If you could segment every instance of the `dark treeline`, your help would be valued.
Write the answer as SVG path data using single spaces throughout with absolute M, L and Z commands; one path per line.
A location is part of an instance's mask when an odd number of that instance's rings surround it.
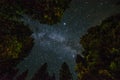
M 101 24 L 96 26 L 92 27 L 89 29 L 88 30 L 87 34 L 86 34 L 81 38 L 80 43 L 83 46 L 84 50 L 82 53 L 84 56 L 84 58 L 80 57 L 82 56 L 77 55 L 76 63 L 77 63 L 76 67 L 76 71 L 78 74 L 78 80 L 119 80 L 120 78 L 120 44 L 120 14 L 116 14 L 118 15 L 114 15 L 110 17 L 109 17 L 103 21 L 102 22 Z
M 27 15 L 33 19 L 35 19 L 39 20 L 40 23 L 49 24 L 55 24 L 59 22 L 60 22 L 61 19 L 65 10 L 69 7 L 69 2 L 70 4 L 71 0 L 0 0 L 0 16 L 4 16 L 6 18 L 11 20 L 15 20 L 20 17 L 22 17 L 22 15 Z
M 47 63 L 44 63 L 33 76 L 31 80 L 73 80 L 72 75 L 69 69 L 69 65 L 68 67 L 67 63 L 64 62 L 61 66 L 61 68 L 59 74 L 59 78 L 56 78 L 56 74 L 54 72 L 52 76 L 51 77 L 47 69 L 48 66 Z M 26 80 L 29 70 L 27 70 L 21 74 L 16 77 L 16 75 L 18 72 L 17 68 L 16 70 L 12 70 L 9 74 L 5 74 L 1 76 L 0 75 L 0 80 Z

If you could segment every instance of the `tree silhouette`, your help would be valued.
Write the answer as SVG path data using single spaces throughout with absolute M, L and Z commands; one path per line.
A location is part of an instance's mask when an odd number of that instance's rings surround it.
M 5 73 L 1 73 L 0 76 L 0 80 L 14 80 L 14 78 L 16 75 L 18 71 L 18 69 L 9 69 L 11 70 L 6 73 L 5 71 Z
M 69 66 L 68 67 L 67 63 L 64 62 L 61 67 L 59 75 L 59 80 L 73 80 L 71 72 L 70 73 Z
M 17 64 L 19 64 L 20 61 L 27 56 L 32 48 L 33 44 L 33 40 L 30 36 L 32 33 L 29 28 L 22 23 L 20 23 L 20 22 L 7 19 L 5 17 L 1 16 L 0 17 L 0 29 L 1 27 L 0 32 L 0 75 L 7 74 L 11 71 L 13 70 L 14 73 L 14 68 L 15 68 Z
M 27 70 L 24 72 L 15 79 L 17 80 L 25 80 L 27 76 L 28 72 L 28 70 Z
M 0 0 L 0 6 L 1 4 L 0 10 L 1 14 L 0 12 L 0 16 L 3 16 L 9 19 L 16 20 L 25 14 L 34 19 L 36 19 L 40 21 L 41 23 L 48 24 L 54 24 L 60 22 L 61 19 L 64 12 L 68 7 L 70 2 L 72 1 L 70 0 Z
M 47 68 L 48 67 L 47 63 L 46 63 L 42 65 L 38 71 L 34 76 L 32 79 L 33 80 L 50 80 L 50 77 L 48 73 Z
M 120 1 L 119 1 L 114 5 L 120 5 Z
M 120 42 L 120 14 L 119 14 L 109 17 L 105 20 L 99 25 L 94 27 L 90 27 L 92 28 L 88 29 L 88 33 L 83 36 L 80 41 L 84 49 L 83 55 L 85 55 L 84 58 L 80 58 L 79 56 L 79 60 L 77 57 L 76 64 L 77 62 L 76 71 L 78 72 L 78 76 L 79 80 L 119 80 L 120 72 L 120 44 L 119 46 Z M 84 60 L 85 62 L 88 65 L 84 65 Z
M 56 80 L 55 74 L 54 72 L 50 80 Z

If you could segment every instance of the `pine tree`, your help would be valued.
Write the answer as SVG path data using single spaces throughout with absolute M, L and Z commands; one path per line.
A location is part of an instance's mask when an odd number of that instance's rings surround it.
M 55 74 L 54 72 L 50 80 L 56 80 Z
M 38 71 L 34 76 L 32 79 L 33 80 L 50 80 L 50 77 L 48 73 L 47 68 L 48 67 L 47 63 L 46 63 L 42 65 Z
M 59 80 L 73 80 L 72 75 L 69 69 L 69 65 L 68 67 L 67 63 L 64 62 L 61 67 L 59 76 Z
M 25 80 L 27 76 L 28 72 L 28 70 L 27 70 L 24 72 L 15 79 L 17 80 Z

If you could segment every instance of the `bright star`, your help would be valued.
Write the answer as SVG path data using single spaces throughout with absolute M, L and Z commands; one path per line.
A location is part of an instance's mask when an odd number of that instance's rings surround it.
M 75 58 L 75 55 L 73 53 L 72 57 Z
M 63 25 L 65 26 L 66 24 L 64 21 Z

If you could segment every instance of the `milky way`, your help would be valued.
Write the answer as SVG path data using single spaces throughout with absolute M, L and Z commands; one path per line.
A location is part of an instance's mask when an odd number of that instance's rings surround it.
M 34 45 L 30 55 L 21 62 L 18 66 L 18 67 L 20 70 L 22 72 L 27 69 L 31 70 L 30 71 L 27 80 L 31 80 L 30 79 L 35 72 L 40 68 L 40 66 L 46 62 L 48 63 L 48 69 L 50 73 L 54 73 L 58 74 L 59 72 L 60 67 L 63 62 L 67 62 L 69 66 L 71 71 L 74 75 L 75 76 L 74 68 L 75 64 L 75 58 L 76 54 L 81 54 L 81 56 L 83 56 L 81 53 L 82 49 L 81 45 L 79 44 L 80 38 L 83 34 L 85 34 L 88 28 L 94 25 L 98 24 L 105 18 L 116 13 L 118 13 L 119 10 L 120 12 L 120 7 L 113 4 L 114 2 L 110 0 L 91 0 L 93 1 L 87 0 L 73 0 L 70 5 L 70 7 L 66 10 L 60 23 L 53 25 L 42 24 L 37 21 L 38 20 L 33 20 L 29 17 L 26 15 L 24 15 L 22 20 L 23 20 L 26 25 L 29 25 L 30 28 L 33 32 L 34 33 L 30 36 L 34 38 Z

